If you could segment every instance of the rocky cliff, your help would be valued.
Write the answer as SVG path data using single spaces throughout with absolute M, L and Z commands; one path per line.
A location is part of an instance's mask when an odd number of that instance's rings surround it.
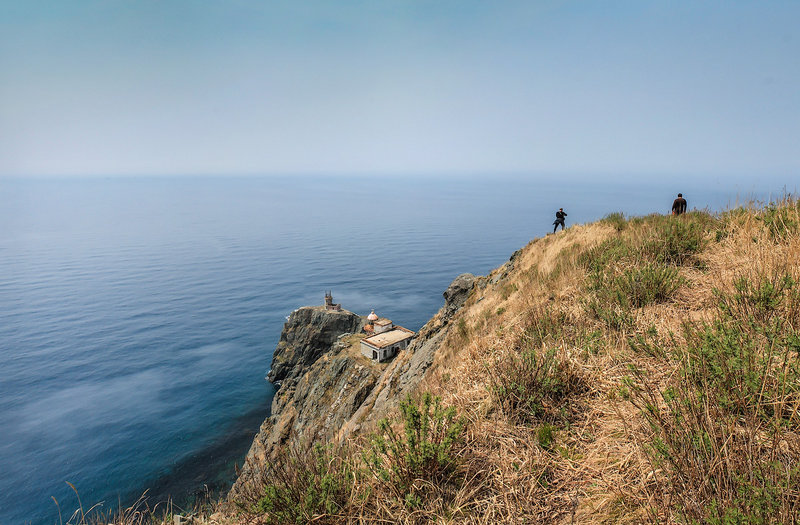
M 270 455 L 302 442 L 348 442 L 333 456 L 284 456 L 261 486 L 235 502 L 263 502 L 247 523 L 517 523 L 718 523 L 727 522 L 800 523 L 796 469 L 800 455 L 798 412 L 800 295 L 800 204 L 789 199 L 766 208 L 738 209 L 718 215 L 692 211 L 679 218 L 655 215 L 627 220 L 620 214 L 531 241 L 487 277 L 459 276 L 445 293 L 445 304 L 419 332 L 412 344 L 389 363 L 375 364 L 357 354 L 358 335 L 327 336 L 330 346 L 307 358 L 301 346 L 283 349 L 276 360 L 284 363 L 283 381 L 270 418 L 253 444 L 251 472 L 265 471 Z M 395 425 L 379 427 L 378 435 L 399 444 L 422 424 L 394 406 L 414 392 L 429 391 L 464 424 L 438 429 L 462 433 L 449 443 L 455 471 L 444 483 L 438 469 L 414 470 L 412 481 L 390 473 L 408 472 L 410 454 L 384 450 L 362 438 L 374 432 L 376 420 L 389 416 Z M 285 342 L 316 339 L 313 327 L 287 325 Z M 319 492 L 320 486 L 333 487 L 337 492 Z M 363 461 L 371 451 L 376 464 Z
M 302 376 L 305 372 L 323 353 L 327 352 L 342 334 L 360 332 L 365 323 L 365 319 L 349 311 L 327 310 L 323 307 L 304 307 L 293 311 L 283 329 L 279 342 L 274 352 L 272 365 L 268 376 L 269 380 L 277 385 L 287 379 L 292 380 Z
M 420 331 L 410 346 L 389 363 L 376 363 L 362 356 L 359 350 L 360 333 L 366 319 L 347 311 L 328 311 L 321 307 L 304 307 L 294 311 L 284 326 L 268 377 L 279 388 L 272 403 L 270 416 L 265 420 L 254 439 L 239 477 L 229 495 L 229 500 L 235 500 L 248 483 L 258 479 L 282 447 L 290 446 L 301 447 L 340 439 L 360 430 L 365 423 L 372 423 L 419 384 L 432 364 L 439 346 L 446 336 L 452 316 L 465 302 L 476 280 L 472 274 L 463 274 L 457 278 L 444 294 L 446 304 Z

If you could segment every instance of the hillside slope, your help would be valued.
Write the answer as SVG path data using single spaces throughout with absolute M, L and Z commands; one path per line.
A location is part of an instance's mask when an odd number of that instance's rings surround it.
M 234 522 L 397 523 L 797 523 L 800 517 L 800 210 L 794 200 L 773 205 L 729 211 L 716 216 L 696 211 L 680 217 L 651 216 L 627 220 L 617 213 L 594 224 L 579 226 L 532 241 L 489 276 L 464 280 L 458 304 L 448 303 L 421 331 L 417 342 L 370 381 L 374 381 L 323 449 L 298 440 L 284 446 L 246 497 L 234 498 L 225 518 Z

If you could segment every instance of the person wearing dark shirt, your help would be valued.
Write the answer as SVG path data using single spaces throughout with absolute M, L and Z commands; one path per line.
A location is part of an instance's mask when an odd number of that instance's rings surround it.
M 682 193 L 678 193 L 677 197 L 674 201 L 672 207 L 672 215 L 680 215 L 686 212 L 687 203 L 685 199 L 682 197 Z
M 567 215 L 561 207 L 556 213 L 556 219 L 553 224 L 554 224 L 554 234 L 557 230 L 559 223 L 561 226 L 563 231 L 565 227 L 565 218 Z

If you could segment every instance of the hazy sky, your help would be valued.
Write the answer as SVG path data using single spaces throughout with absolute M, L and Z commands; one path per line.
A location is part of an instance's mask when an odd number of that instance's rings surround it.
M 85 0 L 0 0 L 0 175 L 51 174 L 405 173 L 568 172 L 574 173 L 689 174 L 795 177 L 800 173 L 800 8 L 799 1 L 503 1 L 431 0 L 427 1 Z

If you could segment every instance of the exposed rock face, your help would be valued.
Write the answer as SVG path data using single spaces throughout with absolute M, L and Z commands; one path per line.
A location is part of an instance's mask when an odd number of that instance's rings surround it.
M 368 360 L 345 350 L 348 345 L 339 342 L 343 336 L 361 331 L 364 319 L 351 312 L 326 310 L 322 307 L 304 307 L 293 312 L 285 325 L 273 358 L 273 366 L 268 377 L 280 385 L 271 405 L 271 414 L 263 423 L 251 446 L 240 476 L 231 491 L 229 498 L 235 499 L 243 484 L 253 477 L 257 477 L 283 445 L 290 443 L 298 445 L 329 440 L 359 407 L 372 389 L 380 373 L 380 369 Z
M 271 382 L 278 383 L 288 378 L 295 378 L 302 375 L 323 353 L 328 351 L 341 334 L 360 332 L 365 323 L 363 318 L 346 310 L 337 311 L 327 310 L 323 307 L 304 307 L 293 311 L 284 327 L 279 342 L 273 356 L 273 360 L 268 377 Z
M 321 307 L 304 307 L 293 312 L 286 323 L 274 356 L 269 379 L 281 385 L 272 403 L 271 415 L 264 422 L 254 440 L 241 473 L 229 495 L 229 500 L 235 500 L 250 480 L 258 477 L 285 445 L 298 446 L 340 440 L 387 415 L 388 411 L 419 385 L 434 362 L 437 351 L 450 329 L 449 320 L 467 299 L 477 278 L 469 273 L 456 278 L 444 294 L 447 303 L 419 332 L 407 349 L 403 351 L 388 365 L 376 363 L 362 356 L 345 335 L 360 332 L 366 320 L 350 312 L 327 311 Z
M 465 273 L 458 276 L 454 280 L 443 294 L 445 301 L 445 307 L 446 315 L 451 315 L 463 305 L 467 298 L 477 278 L 473 274 Z

